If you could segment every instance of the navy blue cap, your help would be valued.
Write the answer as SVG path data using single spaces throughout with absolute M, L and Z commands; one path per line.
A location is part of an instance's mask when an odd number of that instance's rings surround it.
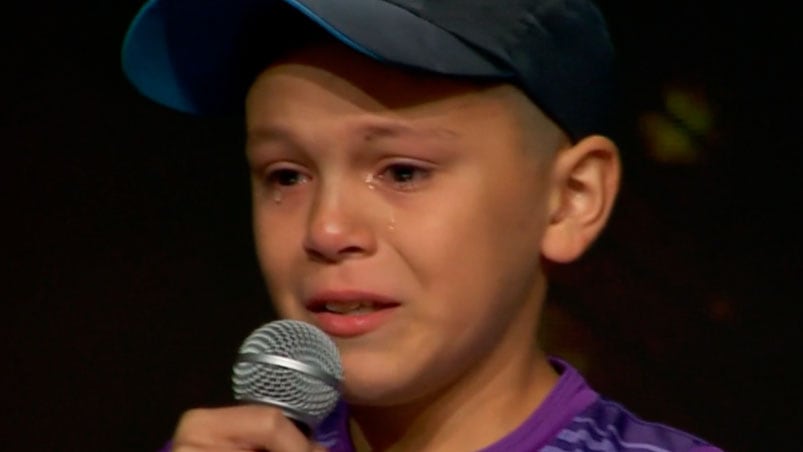
M 603 131 L 612 89 L 613 49 L 602 14 L 589 0 L 148 0 L 133 21 L 125 38 L 122 55 L 124 73 L 142 94 L 167 107 L 194 114 L 222 114 L 242 111 L 245 95 L 255 76 L 280 55 L 306 41 L 313 34 L 328 33 L 351 48 L 378 61 L 439 74 L 504 81 L 515 84 L 574 139 Z

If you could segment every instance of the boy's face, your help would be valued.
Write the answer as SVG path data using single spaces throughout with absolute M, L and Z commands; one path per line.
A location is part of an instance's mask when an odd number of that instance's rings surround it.
M 553 152 L 564 136 L 511 86 L 489 87 L 407 73 L 375 63 L 344 48 L 330 44 L 301 51 L 267 69 L 254 83 L 247 99 L 248 158 L 252 173 L 254 222 L 258 256 L 273 302 L 281 316 L 315 323 L 331 335 L 341 351 L 346 377 L 346 397 L 353 403 L 370 405 L 403 403 L 431 395 L 462 379 L 494 373 L 501 363 L 529 355 L 545 285 L 539 267 L 540 243 L 548 218 L 547 203 Z

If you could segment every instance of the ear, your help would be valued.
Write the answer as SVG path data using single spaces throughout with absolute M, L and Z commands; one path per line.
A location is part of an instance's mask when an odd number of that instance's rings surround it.
M 595 135 L 588 137 L 571 147 L 559 151 L 554 161 L 549 202 L 550 215 L 541 246 L 542 255 L 550 261 L 564 263 L 577 259 L 590 245 L 604 227 L 611 212 L 618 189 L 621 169 L 617 146 L 612 141 L 602 136 Z

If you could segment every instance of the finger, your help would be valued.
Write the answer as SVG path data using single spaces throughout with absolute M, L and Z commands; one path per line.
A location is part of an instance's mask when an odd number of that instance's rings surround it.
M 267 450 L 274 452 L 291 452 L 311 450 L 312 444 L 279 409 L 270 406 L 250 405 L 211 409 L 196 409 L 186 412 L 181 418 L 174 437 L 174 448 L 201 449 L 222 449 Z

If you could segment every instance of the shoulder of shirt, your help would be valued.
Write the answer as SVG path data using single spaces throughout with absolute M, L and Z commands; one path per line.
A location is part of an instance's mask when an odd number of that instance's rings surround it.
M 582 450 L 601 451 L 685 452 L 722 452 L 722 450 L 695 436 L 680 430 L 658 423 L 644 421 L 617 403 L 604 398 L 600 398 L 579 414 L 578 414 L 562 429 L 548 445 L 539 450 L 543 452 L 561 452 Z

